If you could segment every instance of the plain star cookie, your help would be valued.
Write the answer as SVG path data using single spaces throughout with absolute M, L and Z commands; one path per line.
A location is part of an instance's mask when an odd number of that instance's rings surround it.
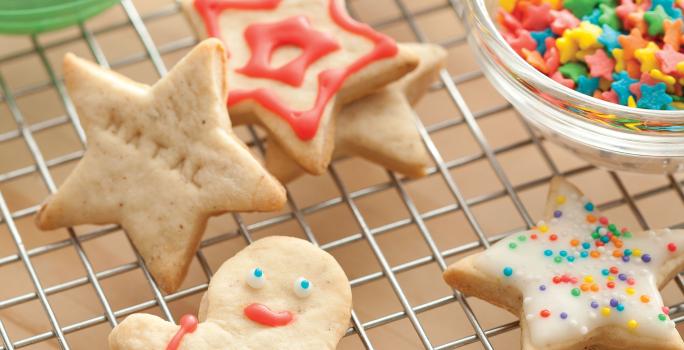
M 68 53 L 64 61 L 64 78 L 88 137 L 88 145 L 84 156 L 57 192 L 44 203 L 35 219 L 40 229 L 52 229 L 83 224 L 99 224 L 118 223 L 124 228 L 160 287 L 167 292 L 175 291 L 182 281 L 210 216 L 229 211 L 264 211 L 279 209 L 285 203 L 285 191 L 275 178 L 268 174 L 232 131 L 225 103 L 227 93 L 225 52 L 220 40 L 210 39 L 199 44 L 164 77 L 152 87 L 140 84 Z
M 262 125 L 290 157 L 309 172 L 316 174 L 323 173 L 330 161 L 334 142 L 334 116 L 342 105 L 369 94 L 404 75 L 417 65 L 417 57 L 400 49 L 391 38 L 355 21 L 348 14 L 342 0 L 256 0 L 247 2 L 242 0 L 184 0 L 183 7 L 199 35 L 219 37 L 227 44 L 231 54 L 230 91 L 228 101 L 229 110 L 235 123 L 254 123 Z
M 276 236 L 258 240 L 225 262 L 213 277 L 200 307 L 200 322 L 193 316 L 185 315 L 178 326 L 148 314 L 135 314 L 130 316 L 114 329 L 109 337 L 110 350 L 202 350 L 225 349 L 258 350 L 267 349 L 334 350 L 348 328 L 351 315 L 351 290 L 346 275 L 332 256 L 308 242 L 297 238 Z
M 560 177 L 552 179 L 544 220 L 528 231 L 511 235 L 484 251 L 467 257 L 450 266 L 443 276 L 447 283 L 469 295 L 477 297 L 504 308 L 520 318 L 522 350 L 540 349 L 558 350 L 578 349 L 684 349 L 684 343 L 678 333 L 659 292 L 684 266 L 684 231 L 667 229 L 634 233 L 611 222 L 597 211 L 594 205 L 576 187 Z
M 412 106 L 418 102 L 427 90 L 445 63 L 446 53 L 440 46 L 432 44 L 399 44 L 404 49 L 419 57 L 419 64 L 413 71 L 379 91 L 344 106 L 336 120 L 334 157 L 351 156 L 358 156 L 410 177 L 424 176 L 430 163 L 430 159 L 416 127 L 416 117 Z M 277 143 L 269 142 L 266 154 L 266 169 L 282 182 L 290 182 L 306 171 L 292 161 Z

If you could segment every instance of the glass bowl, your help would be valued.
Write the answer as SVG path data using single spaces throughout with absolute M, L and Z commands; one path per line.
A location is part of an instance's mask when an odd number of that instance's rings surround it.
M 0 2 L 0 33 L 11 34 L 31 34 L 58 29 L 76 24 L 85 20 L 103 11 L 119 1 L 120 0 L 4 0 Z
M 561 85 L 535 69 L 513 51 L 501 35 L 491 15 L 495 16 L 499 5 L 498 0 L 465 0 L 465 19 L 468 30 L 468 40 L 478 59 L 485 75 L 502 95 L 517 109 L 524 118 L 547 138 L 595 165 L 611 169 L 648 173 L 672 173 L 684 169 L 684 111 L 665 111 L 634 108 L 611 103 L 585 95 Z

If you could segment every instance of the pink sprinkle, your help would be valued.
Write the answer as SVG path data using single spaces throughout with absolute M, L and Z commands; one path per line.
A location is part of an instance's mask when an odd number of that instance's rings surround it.
M 560 66 L 560 62 L 559 53 L 557 48 L 555 44 L 555 39 L 551 37 L 545 38 L 545 44 L 547 49 L 544 55 L 544 59 L 548 70 L 548 74 L 554 74 Z
M 553 32 L 557 35 L 562 35 L 565 30 L 575 28 L 579 26 L 580 20 L 573 15 L 572 13 L 565 9 L 558 11 L 554 10 L 550 11 L 550 12 L 553 17 L 553 21 L 550 26 Z
M 585 56 L 585 60 L 590 69 L 590 75 L 593 77 L 601 77 L 607 80 L 612 81 L 612 74 L 615 64 L 614 60 L 610 59 L 607 55 L 604 50 L 598 49 L 594 54 Z
M 670 311 L 669 307 L 665 306 L 664 307 L 663 305 L 662 310 L 665 315 L 669 315 Z
M 521 29 L 516 31 L 516 35 L 506 34 L 504 32 L 504 38 L 515 51 L 520 55 L 522 55 L 522 48 L 532 51 L 536 50 L 537 43 L 531 36 L 529 32 L 525 29 Z
M 599 218 L 599 222 L 603 225 L 607 225 L 608 224 L 608 220 L 607 218 L 602 216 L 602 217 Z
M 561 84 L 569 88 L 574 89 L 575 85 L 574 81 L 570 79 L 564 78 L 560 72 L 556 71 L 551 77 L 552 79 Z
M 677 72 L 676 66 L 680 62 L 684 61 L 684 54 L 681 53 L 674 50 L 670 45 L 666 44 L 663 50 L 658 51 L 655 55 L 657 59 L 660 64 L 662 72 L 668 74 L 676 74 Z
M 617 93 L 611 89 L 612 90 L 602 92 L 601 95 L 602 99 L 603 99 L 608 102 L 617 103 L 619 103 L 619 101 Z
M 517 18 L 503 9 L 499 8 L 497 13 L 499 22 L 502 24 L 503 28 L 507 29 L 510 32 L 515 33 L 517 30 L 522 29 L 522 25 Z
M 522 24 L 524 29 L 536 31 L 539 30 L 543 30 L 548 27 L 550 23 L 555 19 L 550 12 L 550 4 L 546 3 L 542 3 L 541 5 L 535 5 L 529 4 L 523 7 L 523 17 Z

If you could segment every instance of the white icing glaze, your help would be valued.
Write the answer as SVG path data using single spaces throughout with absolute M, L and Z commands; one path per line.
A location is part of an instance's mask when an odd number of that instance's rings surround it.
M 627 237 L 620 233 L 622 248 L 616 247 L 616 243 L 610 241 L 598 248 L 591 233 L 598 227 L 602 235 L 611 232 L 598 221 L 589 224 L 586 215 L 590 214 L 598 219 L 602 216 L 594 210 L 590 212 L 585 207 L 587 198 L 580 198 L 574 193 L 564 193 L 562 204 L 555 203 L 562 216 L 546 223 L 540 222 L 535 229 L 511 235 L 494 245 L 474 259 L 475 268 L 502 283 L 512 285 L 522 292 L 523 300 L 522 312 L 528 325 L 531 341 L 538 349 L 573 340 L 601 326 L 612 325 L 626 329 L 636 334 L 654 337 L 666 337 L 674 333 L 674 324 L 667 316 L 663 322 L 658 316 L 664 314 L 663 302 L 657 287 L 656 274 L 666 261 L 680 255 L 684 249 L 684 235 L 676 234 L 669 230 Z M 612 255 L 615 250 L 623 252 L 629 249 L 633 252 L 628 262 Z M 601 272 L 612 267 L 618 268 L 618 273 L 609 273 L 615 288 L 608 288 L 609 277 Z M 567 275 L 566 282 L 554 283 L 553 277 Z M 668 250 L 668 243 L 673 243 L 677 246 L 674 252 Z M 651 257 L 650 263 L 642 260 L 646 253 Z M 575 287 L 580 292 L 577 297 L 571 293 Z M 572 240 L 579 240 L 579 245 L 572 247 Z M 542 317 L 542 310 L 548 310 L 548 317 Z M 582 246 L 586 241 L 591 245 L 588 250 Z M 599 253 L 598 257 L 591 257 L 591 251 Z M 544 254 L 548 249 L 552 252 L 551 257 Z M 622 306 L 610 305 L 612 300 Z M 633 286 L 628 283 L 629 279 L 635 280 Z M 597 291 L 591 291 L 592 285 L 596 285 Z M 596 308 L 591 307 L 592 302 L 599 304 Z M 556 240 L 551 240 L 551 235 L 556 235 Z M 582 291 L 583 283 L 588 290 Z M 561 262 L 555 262 L 558 256 Z M 506 272 L 513 272 L 507 277 Z M 565 313 L 565 320 L 560 316 Z

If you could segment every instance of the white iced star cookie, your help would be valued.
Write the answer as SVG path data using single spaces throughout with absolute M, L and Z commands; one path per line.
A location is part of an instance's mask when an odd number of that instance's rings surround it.
M 334 350 L 348 327 L 351 314 L 351 291 L 348 279 L 339 265 L 331 255 L 304 240 L 288 237 L 268 237 L 255 242 L 225 262 L 213 277 L 202 303 L 200 314 L 201 323 L 192 316 L 183 316 L 180 327 L 148 314 L 135 314 L 130 316 L 114 329 L 109 337 L 110 350 L 208 350 L 221 349 L 260 350 L 267 349 Z
M 88 138 L 87 149 L 84 156 L 56 193 L 47 199 L 36 217 L 38 228 L 51 229 L 82 224 L 101 224 L 118 223 L 124 228 L 158 284 L 166 292 L 175 291 L 184 279 L 209 217 L 227 211 L 277 210 L 285 203 L 285 190 L 250 153 L 244 144 L 232 131 L 225 104 L 226 93 L 226 58 L 223 45 L 218 39 L 209 39 L 200 43 L 163 78 L 153 86 L 143 85 L 70 54 L 64 60 L 65 83 L 77 109 Z
M 633 233 L 612 223 L 598 213 L 594 205 L 576 187 L 560 177 L 552 179 L 544 220 L 531 230 L 511 235 L 483 252 L 469 256 L 450 266 L 444 274 L 445 282 L 467 294 L 480 298 L 505 309 L 520 317 L 522 333 L 522 350 L 612 349 L 684 349 L 684 343 L 668 316 L 669 310 L 664 306 L 659 290 L 684 267 L 684 231 L 667 229 Z
M 397 81 L 374 93 L 344 106 L 336 118 L 335 142 L 334 157 L 351 156 L 358 156 L 410 177 L 420 177 L 425 175 L 430 159 L 416 127 L 416 114 L 412 107 L 421 99 L 445 63 L 446 51 L 438 45 L 417 43 L 407 43 L 399 45 L 419 58 L 419 64 L 415 69 Z M 269 142 L 266 157 L 266 169 L 282 182 L 289 182 L 302 174 L 306 171 L 297 165 L 275 142 Z
M 228 45 L 231 55 L 229 109 L 235 123 L 254 123 L 262 125 L 278 142 L 285 152 L 302 167 L 314 174 L 323 174 L 333 153 L 335 116 L 342 105 L 367 95 L 401 77 L 417 65 L 417 57 L 399 48 L 391 38 L 350 18 L 343 0 L 183 0 L 183 7 L 197 33 L 202 37 L 211 36 L 220 38 Z

